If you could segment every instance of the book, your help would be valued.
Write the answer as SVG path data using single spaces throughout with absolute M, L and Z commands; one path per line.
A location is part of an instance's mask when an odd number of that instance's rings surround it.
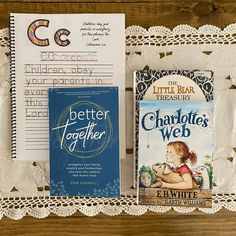
M 139 108 L 139 101 L 143 100 L 158 101 L 208 101 L 206 102 L 213 101 L 213 93 L 214 89 L 213 84 L 214 80 L 213 76 L 213 72 L 208 70 L 163 70 L 139 70 L 134 72 L 134 139 L 134 176 L 136 176 L 134 179 L 134 188 L 137 182 L 138 158 L 138 152 Z
M 212 163 L 213 153 L 213 102 L 191 102 L 147 101 L 140 101 L 139 137 L 138 170 L 139 175 L 138 182 L 138 203 L 146 205 L 161 205 L 176 206 L 199 207 L 211 207 L 212 203 L 213 167 Z
M 112 197 L 116 198 L 120 196 L 119 144 L 118 87 L 89 87 L 85 88 L 60 88 L 49 89 L 49 104 L 50 150 L 50 194 L 53 196 L 79 196 L 102 197 Z
M 119 86 L 119 118 L 120 126 L 121 158 L 125 158 L 125 42 L 125 18 L 124 14 L 25 14 L 11 13 L 10 18 L 11 73 L 12 139 L 12 159 L 20 161 L 48 161 L 49 157 L 48 92 L 48 88 L 79 87 L 110 86 Z

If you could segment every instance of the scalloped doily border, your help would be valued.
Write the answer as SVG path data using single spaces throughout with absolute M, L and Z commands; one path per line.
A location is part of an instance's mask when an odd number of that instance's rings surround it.
M 221 194 L 214 196 L 213 204 L 212 208 L 181 207 L 163 206 L 150 206 L 138 205 L 134 202 L 136 201 L 134 196 L 129 196 L 129 203 L 125 204 L 116 204 L 120 201 L 125 201 L 127 197 L 122 197 L 115 202 L 109 204 L 109 200 L 107 203 L 101 201 L 105 199 L 97 199 L 97 204 L 95 198 L 92 199 L 86 198 L 87 203 L 83 202 L 85 198 L 52 197 L 54 198 L 46 197 L 15 198 L 7 199 L 7 201 L 13 201 L 13 206 L 10 208 L 2 207 L 0 213 L 0 220 L 4 216 L 16 220 L 22 219 L 24 216 L 28 215 L 32 216 L 36 218 L 43 218 L 47 217 L 52 213 L 58 216 L 63 217 L 70 216 L 74 214 L 78 211 L 84 215 L 92 217 L 98 215 L 99 213 L 103 213 L 110 216 L 116 216 L 120 214 L 124 213 L 135 216 L 139 216 L 144 214 L 149 211 L 157 213 L 165 213 L 169 211 L 173 210 L 179 213 L 188 214 L 198 209 L 201 213 L 213 214 L 224 208 L 230 211 L 236 212 L 236 201 L 232 200 L 230 194 L 226 195 L 224 201 L 221 200 L 225 196 Z M 91 199 L 91 203 L 88 203 L 90 201 Z M 32 205 L 37 205 L 36 207 Z
M 150 27 L 147 29 L 143 27 L 137 25 L 133 25 L 126 28 L 126 36 L 133 36 L 148 35 L 152 35 L 167 36 L 179 34 L 226 34 L 224 35 L 231 34 L 235 34 L 236 32 L 236 23 L 234 23 L 229 25 L 222 29 L 216 26 L 212 25 L 205 25 L 198 27 L 200 28 L 193 27 L 187 24 L 181 24 L 175 27 L 171 30 L 172 29 L 162 26 L 154 26 Z

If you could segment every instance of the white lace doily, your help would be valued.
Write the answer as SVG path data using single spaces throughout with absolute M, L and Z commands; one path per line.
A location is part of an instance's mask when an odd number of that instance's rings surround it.
M 180 25 L 171 30 L 160 26 L 152 27 L 147 30 L 138 26 L 134 26 L 126 28 L 126 82 L 127 142 L 127 158 L 121 161 L 121 181 L 122 197 L 117 200 L 104 198 L 54 197 L 49 197 L 49 169 L 48 162 L 32 163 L 12 162 L 10 152 L 10 120 L 9 65 L 9 41 L 7 29 L 0 30 L 0 122 L 1 129 L 0 142 L 0 217 L 7 216 L 13 219 L 19 219 L 28 214 L 40 218 L 47 217 L 51 212 L 61 216 L 68 216 L 78 211 L 90 217 L 102 212 L 108 215 L 117 215 L 123 212 L 133 215 L 141 215 L 148 211 L 163 212 L 169 211 L 172 207 L 148 206 L 141 206 L 136 204 L 136 191 L 131 188 L 133 182 L 132 127 L 133 114 L 132 93 L 132 79 L 133 71 L 148 66 L 152 69 L 209 69 L 214 71 L 215 79 L 215 140 L 213 206 L 211 209 L 199 209 L 203 212 L 214 213 L 224 207 L 229 210 L 236 211 L 236 102 L 236 24 L 232 24 L 222 30 L 214 26 L 206 25 L 196 29 L 187 25 Z M 194 211 L 196 208 L 173 207 L 175 211 L 186 213 Z

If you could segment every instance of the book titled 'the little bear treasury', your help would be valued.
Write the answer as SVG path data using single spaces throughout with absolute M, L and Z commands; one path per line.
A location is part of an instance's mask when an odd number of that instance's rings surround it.
M 50 183 L 51 187 L 50 192 L 51 196 L 80 196 L 103 197 L 112 197 L 116 198 L 120 196 L 119 143 L 119 125 L 118 121 L 119 117 L 118 108 L 118 87 L 97 87 L 71 88 L 49 89 L 49 116 L 50 138 Z

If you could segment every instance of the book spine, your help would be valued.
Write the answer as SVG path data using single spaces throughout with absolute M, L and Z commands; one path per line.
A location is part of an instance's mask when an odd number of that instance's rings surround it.
M 15 23 L 14 16 L 10 16 L 10 61 L 10 75 L 11 95 L 11 142 L 12 158 L 16 158 L 16 81 L 15 58 Z

